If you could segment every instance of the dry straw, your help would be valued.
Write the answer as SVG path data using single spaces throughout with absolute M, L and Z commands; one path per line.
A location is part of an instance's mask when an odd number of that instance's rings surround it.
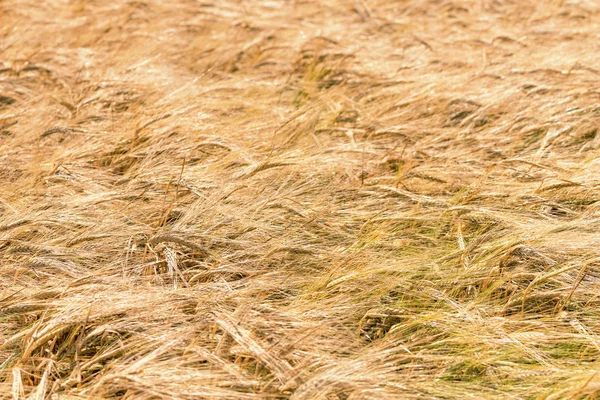
M 50 1 L 5 0 L 0 2 L 0 399 L 351 399 L 484 398 L 588 399 L 600 397 L 600 219 L 599 54 L 597 46 L 600 3 L 593 1 L 425 0 L 225 1 L 205 2 L 182 0 Z

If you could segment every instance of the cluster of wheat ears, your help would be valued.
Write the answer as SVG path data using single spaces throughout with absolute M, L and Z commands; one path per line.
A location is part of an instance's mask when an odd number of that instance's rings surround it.
M 598 398 L 600 391 L 600 3 L 590 0 L 141 0 L 1 0 L 0 5 L 0 399 L 363 399 Z

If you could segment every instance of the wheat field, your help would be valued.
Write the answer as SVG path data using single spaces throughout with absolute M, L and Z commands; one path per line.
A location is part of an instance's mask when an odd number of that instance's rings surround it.
M 327 399 L 591 399 L 600 397 L 600 5 L 592 0 L 139 0 L 0 0 L 0 399 Z

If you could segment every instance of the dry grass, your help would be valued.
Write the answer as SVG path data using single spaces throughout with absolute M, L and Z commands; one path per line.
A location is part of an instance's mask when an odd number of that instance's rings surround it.
M 204 399 L 593 398 L 600 396 L 600 161 L 599 50 L 600 5 L 590 0 L 432 0 L 220 1 L 212 3 L 189 0 L 95 1 L 49 1 L 3 0 L 0 11 L 0 399 L 46 399 Z

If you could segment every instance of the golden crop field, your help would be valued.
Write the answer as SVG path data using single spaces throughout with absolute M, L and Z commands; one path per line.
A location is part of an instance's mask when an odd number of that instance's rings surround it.
M 600 4 L 593 0 L 43 0 L 0 0 L 0 399 L 299 399 L 591 399 L 600 397 Z

